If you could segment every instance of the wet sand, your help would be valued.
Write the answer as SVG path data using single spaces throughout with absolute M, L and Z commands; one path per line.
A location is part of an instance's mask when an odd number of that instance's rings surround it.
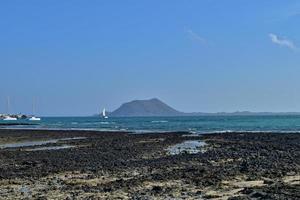
M 10 130 L 0 129 L 0 158 L 0 199 L 300 199 L 300 133 L 234 133 L 212 134 L 198 136 L 181 133 L 134 134 L 117 132 L 73 131 L 56 131 Z M 185 148 L 186 144 L 197 144 L 199 140 L 206 143 L 194 149 L 181 149 L 169 153 L 173 147 Z M 39 145 L 23 146 L 19 143 L 28 144 L 29 141 Z M 50 143 L 44 141 L 56 141 Z

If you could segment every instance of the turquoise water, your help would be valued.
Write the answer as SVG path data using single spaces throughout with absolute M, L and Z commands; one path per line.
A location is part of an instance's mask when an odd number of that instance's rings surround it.
M 189 117 L 141 117 L 119 118 L 112 118 L 104 119 L 96 117 L 45 117 L 39 122 L 35 122 L 35 125 L 27 126 L 16 126 L 12 128 L 26 128 L 49 129 L 73 129 L 96 130 L 109 130 L 128 131 L 141 132 L 164 131 L 188 131 L 198 133 L 220 132 L 229 131 L 261 131 L 284 132 L 300 132 L 300 116 L 209 116 Z M 25 120 L 18 120 L 18 122 L 25 122 L 32 123 Z M 8 122 L 0 121 L 0 123 L 6 123 Z

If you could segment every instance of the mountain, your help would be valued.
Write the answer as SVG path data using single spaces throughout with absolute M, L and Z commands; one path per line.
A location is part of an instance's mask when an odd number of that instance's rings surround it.
M 154 99 L 146 100 L 136 100 L 126 103 L 123 104 L 117 109 L 111 113 L 110 112 L 110 116 L 120 116 L 124 117 L 143 116 L 175 116 L 186 115 L 183 113 L 178 111 L 156 98 L 152 98 Z
M 300 115 L 300 112 L 255 112 L 245 111 L 227 112 L 207 113 L 201 112 L 197 112 L 187 113 L 178 111 L 156 98 L 146 100 L 136 100 L 126 103 L 122 104 L 119 108 L 112 112 L 106 113 L 110 116 L 115 117 L 127 117 L 158 116 L 256 116 L 260 116 L 293 115 Z

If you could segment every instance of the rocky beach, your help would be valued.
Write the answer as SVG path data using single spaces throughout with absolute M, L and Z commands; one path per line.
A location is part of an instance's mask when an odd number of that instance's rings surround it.
M 18 130 L 0 129 L 0 199 L 160 199 L 300 199 L 300 133 L 222 133 L 195 135 L 183 132 L 136 134 L 124 132 L 70 131 L 48 130 Z

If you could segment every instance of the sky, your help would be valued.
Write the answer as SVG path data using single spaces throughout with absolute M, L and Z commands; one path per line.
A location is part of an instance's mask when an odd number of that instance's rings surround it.
M 0 6 L 0 113 L 6 112 L 6 97 L 10 97 L 10 113 L 32 113 L 32 101 L 36 98 L 36 114 L 43 116 L 78 116 L 96 114 L 104 107 L 108 110 L 114 110 L 122 103 L 136 99 L 145 99 L 157 97 L 178 110 L 188 112 L 197 111 L 201 112 L 264 111 L 300 111 L 300 2 L 296 0 L 254 0 L 250 1 L 242 0 L 188 0 L 150 0 L 117 0 L 92 0 L 86 1 L 80 0 L 2 0 Z

